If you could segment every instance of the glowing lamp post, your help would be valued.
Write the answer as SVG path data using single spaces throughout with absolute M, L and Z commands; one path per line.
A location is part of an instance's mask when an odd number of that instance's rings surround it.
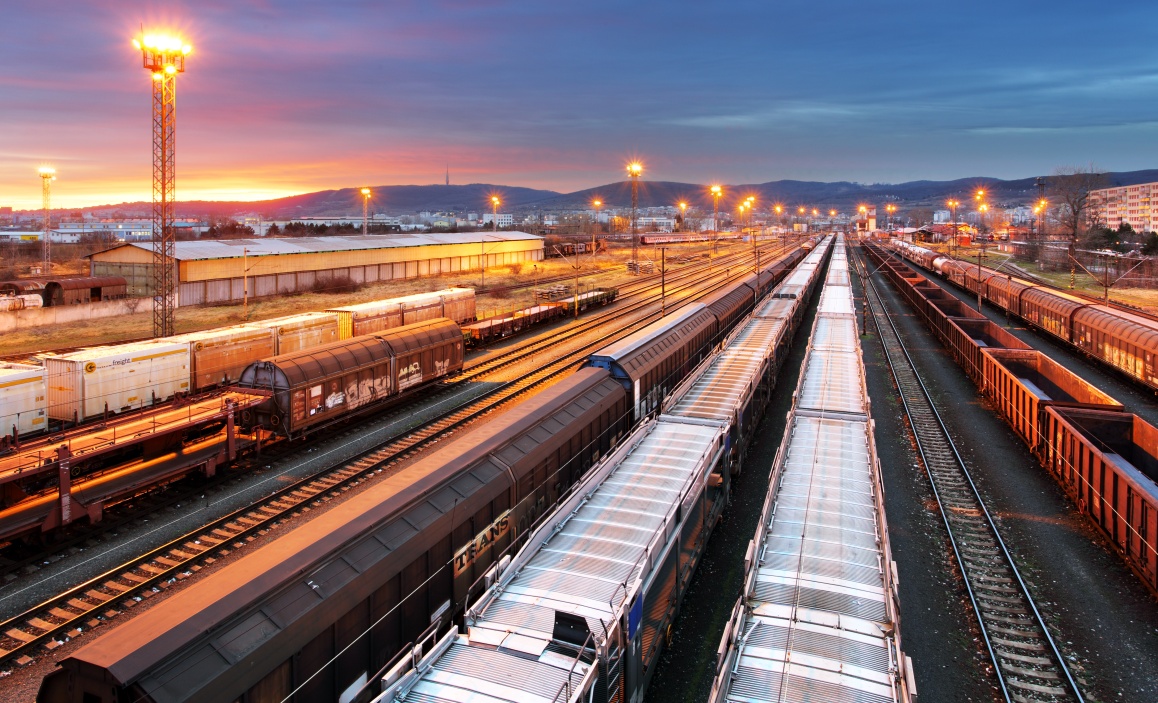
M 363 199 L 363 214 L 362 233 L 364 237 L 368 234 L 368 202 L 371 196 L 371 190 L 368 188 L 362 188 L 360 192 Z
M 176 305 L 176 278 L 174 268 L 175 233 L 173 229 L 175 185 L 175 82 L 177 74 L 185 72 L 185 61 L 192 48 L 178 36 L 150 33 L 133 40 L 133 45 L 142 52 L 142 66 L 150 72 L 152 81 L 153 168 L 152 231 L 153 255 L 153 333 L 155 337 L 172 335 L 174 331 L 174 312 Z
M 594 257 L 596 250 L 596 232 L 599 227 L 599 210 L 603 203 L 598 198 L 592 202 L 596 214 L 595 219 L 595 225 L 592 229 L 592 243 L 591 256 Z
M 631 180 L 632 186 L 631 190 L 632 196 L 632 218 L 631 222 L 632 232 L 632 261 L 638 274 L 637 252 L 638 246 L 638 218 L 637 214 L 638 206 L 638 181 L 643 169 L 642 164 L 638 162 L 633 162 L 627 165 L 627 172 Z
M 51 182 L 56 179 L 55 169 L 46 166 L 38 168 L 38 173 L 42 180 L 43 235 L 42 249 L 43 253 L 43 266 L 45 275 L 51 274 L 51 242 L 50 238 L 51 190 Z

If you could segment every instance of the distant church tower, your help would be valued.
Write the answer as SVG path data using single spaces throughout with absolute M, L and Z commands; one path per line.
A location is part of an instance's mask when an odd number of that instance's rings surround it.
M 449 165 L 447 164 L 446 170 L 445 185 L 448 186 L 450 185 L 449 176 Z

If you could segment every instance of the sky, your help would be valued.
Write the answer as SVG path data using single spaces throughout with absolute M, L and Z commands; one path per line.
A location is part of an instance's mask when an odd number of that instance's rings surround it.
M 447 165 L 454 184 L 487 183 L 571 191 L 620 180 L 629 158 L 645 163 L 644 179 L 692 182 L 756 183 L 785 179 L 881 183 L 977 176 L 1018 179 L 1081 164 L 1122 171 L 1156 167 L 1152 149 L 1158 135 L 1158 54 L 1148 30 L 1158 25 L 1158 3 L 1018 0 L 953 4 L 924 0 L 765 0 L 757 2 L 502 0 L 211 0 L 155 2 L 147 0 L 3 0 L 0 24 L 0 206 L 40 207 L 39 165 L 54 165 L 53 205 L 71 207 L 150 199 L 151 164 L 150 79 L 130 41 L 141 29 L 176 29 L 194 48 L 177 83 L 177 193 L 178 199 L 255 200 L 326 189 L 366 185 L 442 183 Z

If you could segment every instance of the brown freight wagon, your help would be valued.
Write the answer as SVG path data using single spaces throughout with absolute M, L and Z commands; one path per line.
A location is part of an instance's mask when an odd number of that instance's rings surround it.
M 945 330 L 948 336 L 946 343 L 957 362 L 979 387 L 984 383 L 984 366 L 983 349 L 1016 349 L 1027 350 L 1032 348 L 1003 328 L 986 318 L 979 319 L 969 318 L 948 318 Z
M 259 425 L 293 437 L 346 418 L 419 386 L 459 373 L 463 365 L 464 347 L 462 332 L 455 322 L 442 318 L 401 327 L 372 335 L 366 335 L 253 363 L 241 375 L 239 386 L 273 391 L 273 397 L 250 415 L 243 414 L 242 425 L 248 427 Z
M 464 608 L 470 588 L 505 551 L 510 554 L 536 521 L 600 457 L 610 452 L 627 432 L 630 409 L 625 390 L 602 369 L 585 369 L 471 430 L 316 519 L 307 528 L 293 530 L 177 594 L 149 617 L 131 619 L 66 658 L 44 681 L 37 700 L 47 703 L 180 703 L 236 701 L 279 702 L 296 690 L 293 701 L 346 701 L 367 682 L 379 680 L 387 663 L 435 622 L 444 627 Z
M 1051 407 L 1046 409 L 1048 433 L 1040 452 L 1043 462 L 1084 514 L 1089 516 L 1111 540 L 1129 564 L 1152 590 L 1158 590 L 1158 481 L 1158 429 L 1134 414 L 1086 409 Z
M 45 307 L 90 303 L 127 297 L 127 282 L 124 277 L 109 277 L 88 277 L 47 279 L 43 291 Z
M 996 349 L 983 349 L 985 378 L 982 391 L 993 399 L 1000 413 L 1027 443 L 1032 451 L 1036 451 L 1048 433 L 1045 412 L 1047 406 L 1082 407 L 1113 411 L 1123 411 L 1122 404 L 1036 350 Z
M 925 308 L 928 323 L 942 343 L 948 344 L 952 338 L 949 320 L 954 318 L 983 320 L 987 318 L 976 310 L 957 299 L 950 294 L 948 298 L 937 300 L 927 300 Z

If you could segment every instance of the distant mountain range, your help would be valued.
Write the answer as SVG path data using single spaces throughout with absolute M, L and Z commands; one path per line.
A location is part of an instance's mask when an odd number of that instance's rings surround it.
M 1037 192 L 1034 178 L 1011 180 L 975 177 L 944 181 L 915 181 L 897 184 L 865 184 L 849 182 L 818 182 L 782 180 L 758 184 L 723 185 L 725 194 L 720 203 L 721 210 L 732 209 L 737 201 L 752 194 L 764 205 L 774 202 L 783 203 L 788 209 L 803 206 L 849 212 L 862 203 L 873 205 L 889 201 L 904 207 L 943 207 L 944 200 L 955 196 L 965 201 L 977 188 L 986 188 L 991 203 L 1009 205 L 1032 202 Z M 631 207 L 631 183 L 624 181 L 570 193 L 488 184 L 372 187 L 371 211 L 400 215 L 424 212 L 484 213 L 490 210 L 490 198 L 496 194 L 502 199 L 501 212 L 554 211 L 584 209 L 597 197 L 609 208 Z M 177 217 L 258 215 L 270 219 L 355 215 L 361 212 L 360 188 L 343 188 L 256 202 L 192 201 L 176 203 Z M 639 182 L 638 204 L 642 208 L 677 204 L 681 200 L 701 209 L 713 208 L 707 185 L 645 180 Z M 1109 185 L 1126 185 L 1158 181 L 1158 169 L 1105 174 Z M 87 211 L 132 213 L 148 211 L 148 202 L 82 208 Z

